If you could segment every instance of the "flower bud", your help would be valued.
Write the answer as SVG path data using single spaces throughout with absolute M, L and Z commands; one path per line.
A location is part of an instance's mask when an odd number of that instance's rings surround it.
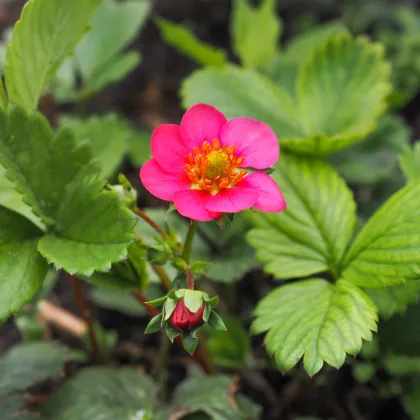
M 191 312 L 186 306 L 182 298 L 177 303 L 175 308 L 169 320 L 171 325 L 179 332 L 190 331 L 204 323 L 202 318 L 205 307 L 205 304 L 203 303 L 196 313 Z

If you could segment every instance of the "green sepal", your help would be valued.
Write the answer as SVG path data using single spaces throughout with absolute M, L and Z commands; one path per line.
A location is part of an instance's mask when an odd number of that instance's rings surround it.
M 200 325 L 191 330 L 190 333 L 193 338 L 199 338 L 197 337 L 199 330 L 205 325 L 203 324 Z
M 167 293 L 167 297 L 171 299 L 178 300 L 179 300 L 179 298 L 176 293 L 176 290 L 172 289 Z
M 217 306 L 219 300 L 218 296 L 213 296 L 215 297 L 211 298 L 207 295 L 208 296 L 204 295 L 203 297 L 204 301 L 208 303 L 213 307 Z
M 202 318 L 204 322 L 208 322 L 212 311 L 212 308 L 210 304 L 208 303 L 206 303 L 205 308 L 203 313 Z
M 203 304 L 203 292 L 194 290 L 186 289 L 185 288 L 184 301 L 185 305 L 192 313 L 196 313 L 200 308 Z
M 165 321 L 167 321 L 170 317 L 175 309 L 177 302 L 177 301 L 168 297 L 165 303 L 164 308 L 165 313 L 164 320 Z
M 217 331 L 227 331 L 227 329 L 222 319 L 216 312 L 212 311 L 210 317 L 208 321 L 208 325 L 212 328 Z
M 173 343 L 176 337 L 180 335 L 181 333 L 172 326 L 172 325 L 168 323 L 167 322 L 165 327 L 166 329 L 166 333 L 170 341 Z
M 205 271 L 209 264 L 210 263 L 202 261 L 198 261 L 193 263 L 190 265 L 190 268 L 193 274 L 198 275 L 202 275 Z
M 176 294 L 177 299 L 180 299 L 184 297 L 185 293 L 185 290 L 187 289 L 179 289 L 175 291 L 175 296 Z
M 193 355 L 197 347 L 198 343 L 198 339 L 193 337 L 190 333 L 185 333 L 187 334 L 183 334 L 182 339 L 182 343 L 185 350 L 191 355 Z
M 145 330 L 145 334 L 155 333 L 156 332 L 161 330 L 162 326 L 163 315 L 162 312 L 151 319 Z
M 118 193 L 119 197 L 121 201 L 126 207 L 132 211 L 135 211 L 137 204 L 137 192 L 132 186 L 128 179 L 126 178 L 124 174 L 120 173 L 118 176 L 118 180 L 119 184 L 117 185 L 107 185 L 107 189 Z
M 144 303 L 147 304 L 148 306 L 157 307 L 162 307 L 165 303 L 166 299 L 167 301 L 167 296 L 163 296 L 163 297 L 150 301 Z

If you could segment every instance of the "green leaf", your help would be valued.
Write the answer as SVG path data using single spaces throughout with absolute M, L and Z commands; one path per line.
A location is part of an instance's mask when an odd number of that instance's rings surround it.
M 154 332 L 160 331 L 162 327 L 163 313 L 161 313 L 152 318 L 152 319 L 147 326 L 145 330 L 145 334 L 156 333 Z
M 282 29 L 282 23 L 276 12 L 276 2 L 273 0 L 263 0 L 259 8 L 256 9 L 249 5 L 249 0 L 235 0 L 233 9 L 231 26 L 232 30 L 233 49 L 238 56 L 245 67 L 256 68 L 265 68 L 270 62 L 274 56 Z
M 351 238 L 355 221 L 355 203 L 351 192 L 335 170 L 323 161 L 314 159 L 283 154 L 276 166 L 276 170 L 272 175 L 284 194 L 288 208 L 280 213 L 260 213 L 250 215 L 249 219 L 255 227 L 247 234 L 247 240 L 257 251 L 257 259 L 263 263 L 265 271 L 280 279 L 287 279 L 307 276 L 329 270 L 336 276 L 340 262 Z
M 420 183 L 412 183 L 402 189 L 392 196 L 370 219 L 357 236 L 347 253 L 343 262 L 343 270 L 342 275 L 344 279 L 353 284 L 364 287 L 385 287 L 403 283 L 407 280 L 418 278 L 420 273 L 420 255 L 418 251 L 420 244 L 420 214 L 418 210 L 418 198 L 420 194 Z
M 108 368 L 91 368 L 86 370 L 69 380 L 50 395 L 41 408 L 41 414 L 48 420 L 128 420 L 142 419 L 143 410 L 147 411 L 156 404 L 157 388 L 154 382 L 146 375 L 133 368 L 124 368 L 117 370 Z
M 420 291 L 420 280 L 415 280 L 413 281 L 409 281 L 404 284 L 382 288 L 373 288 L 365 289 L 365 292 L 373 301 L 378 310 L 379 314 L 385 318 L 390 318 L 393 314 L 404 312 L 409 304 L 417 302 Z
M 172 22 L 162 18 L 158 18 L 156 21 L 161 33 L 163 40 L 168 44 L 174 47 L 184 55 L 202 66 L 210 66 L 219 67 L 225 64 L 227 60 L 227 56 L 225 51 L 215 47 L 200 40 L 186 26 Z
M 40 288 L 46 275 L 48 266 L 46 262 L 37 251 L 37 243 L 39 239 L 43 234 L 39 229 L 24 217 L 12 211 L 0 206 L 0 321 L 4 321 L 10 315 L 19 312 L 25 304 L 31 300 Z
M 350 147 L 335 154 L 331 158 L 331 162 L 338 170 L 349 182 L 361 184 L 371 184 L 387 178 L 391 175 L 397 164 L 398 160 L 398 154 L 408 149 L 410 134 L 410 128 L 395 116 L 390 114 L 384 116 L 379 119 L 377 128 L 364 140 Z
M 375 128 L 377 118 L 385 109 L 385 100 L 389 90 L 388 80 L 390 67 L 384 62 L 380 45 L 372 44 L 361 38 L 354 39 L 349 36 L 341 35 L 330 39 L 315 52 L 307 63 L 300 68 L 296 83 L 296 99 L 285 90 L 266 77 L 250 70 L 239 69 L 232 66 L 221 69 L 206 69 L 197 71 L 184 82 L 182 89 L 183 104 L 186 108 L 200 102 L 214 105 L 229 118 L 245 115 L 265 122 L 273 129 L 284 147 L 300 154 L 314 154 L 323 156 L 347 147 L 365 137 Z
M 61 126 L 70 128 L 75 135 L 77 141 L 81 144 L 86 141 L 88 141 L 92 151 L 93 157 L 98 160 L 102 168 L 102 177 L 107 178 L 114 174 L 121 162 L 124 155 L 128 149 L 128 143 L 129 139 L 132 135 L 132 130 L 129 125 L 115 114 L 106 114 L 104 115 L 91 117 L 85 120 L 78 119 L 73 117 L 65 117 L 61 119 Z
M 225 332 L 227 331 L 227 329 L 221 317 L 214 311 L 212 311 L 209 318 L 208 323 L 209 326 L 216 331 Z
M 400 165 L 403 172 L 408 182 L 415 181 L 420 181 L 420 142 L 418 142 L 413 145 L 413 148 L 407 148 L 399 157 L 400 161 Z
M 22 409 L 26 409 L 26 399 L 24 395 L 14 395 L 12 396 L 0 396 L 0 418 L 3 420 L 45 420 L 34 414 L 34 415 L 27 413 L 21 414 Z
M 184 297 L 184 301 L 185 305 L 192 313 L 196 313 L 200 308 L 203 304 L 203 295 L 201 291 L 198 291 L 186 289 L 185 292 Z
M 183 337 L 182 338 L 182 343 L 185 350 L 191 355 L 193 355 L 197 347 L 198 343 L 198 338 L 193 337 L 192 334 L 188 333 L 184 333 Z
M 303 355 L 304 368 L 311 376 L 315 374 L 322 368 L 324 361 L 338 369 L 345 361 L 346 353 L 354 355 L 360 351 L 362 344 L 362 339 L 372 340 L 372 332 L 377 330 L 377 315 L 375 306 L 368 296 L 356 287 L 341 279 L 334 285 L 322 279 L 312 279 L 279 287 L 260 301 L 255 311 L 255 320 L 252 326 L 252 332 L 257 333 L 267 332 L 265 342 L 268 352 L 274 356 L 277 364 L 281 371 L 287 371 L 294 367 Z
M 399 354 L 390 354 L 385 357 L 383 361 L 384 367 L 388 373 L 392 376 L 407 376 L 420 375 L 420 357 L 416 357 Z
M 4 113 L 0 112 L 0 162 L 6 171 L 6 176 L 13 182 L 15 187 L 23 196 L 24 202 L 30 205 L 36 215 L 40 216 L 43 222 L 48 225 L 54 225 L 57 212 L 62 202 L 66 187 L 74 180 L 81 168 L 89 162 L 91 157 L 89 148 L 82 144 L 76 146 L 73 136 L 68 130 L 63 130 L 54 135 L 46 119 L 39 112 L 33 112 L 30 117 L 26 116 L 22 109 L 15 107 L 10 107 L 8 118 Z
M 85 36 L 77 47 L 75 57 L 77 65 L 81 72 L 82 77 L 87 86 L 94 84 L 97 86 L 104 83 L 99 83 L 94 79 L 111 79 L 103 76 L 107 73 L 110 74 L 125 73 L 120 69 L 131 67 L 127 64 L 127 60 L 131 62 L 132 67 L 133 56 L 122 56 L 121 53 L 135 38 L 146 19 L 149 13 L 151 5 L 149 1 L 137 1 L 131 0 L 123 2 L 118 2 L 114 0 L 104 0 L 94 15 L 91 23 L 92 28 Z M 125 61 L 124 65 L 120 64 L 115 64 L 121 60 Z
M 20 18 L 13 31 L 12 40 L 6 51 L 6 86 L 10 101 L 20 105 L 28 112 L 35 108 L 44 89 L 49 83 L 63 61 L 71 54 L 86 30 L 88 22 L 101 0 L 46 0 L 30 0 L 24 7 Z
M 221 366 L 231 368 L 239 368 L 245 366 L 250 350 L 250 340 L 246 330 L 243 327 L 238 321 L 231 317 L 224 317 L 224 322 L 228 331 L 217 331 L 211 328 L 206 328 L 205 331 L 207 337 L 207 341 L 212 360 L 218 365 Z
M 153 134 L 149 131 L 143 130 L 137 130 L 132 133 L 129 139 L 129 156 L 134 165 L 139 166 L 143 165 L 145 162 L 151 158 L 150 144 L 151 134 Z
M 186 409 L 186 414 L 199 413 L 199 412 L 207 414 L 213 420 L 256 420 L 260 418 L 261 408 L 239 393 L 232 395 L 233 400 L 237 402 L 238 407 L 235 407 L 230 398 L 233 378 L 225 375 L 211 375 L 192 378 L 185 380 L 176 390 L 173 400 L 171 404 L 172 412 L 182 409 Z M 167 416 L 158 420 L 167 420 L 171 416 Z
M 73 183 L 67 186 L 66 194 L 62 201 L 56 217 L 60 232 L 44 236 L 38 243 L 38 249 L 44 257 L 58 269 L 62 268 L 69 273 L 76 273 L 89 276 L 95 271 L 106 271 L 110 269 L 112 263 L 120 261 L 127 256 L 127 249 L 134 240 L 132 232 L 135 223 L 134 215 L 121 204 L 117 194 L 113 192 L 101 192 L 102 182 L 97 179 L 96 172 L 92 172 L 91 168 L 87 168 Z
M 24 390 L 45 380 L 50 377 L 58 376 L 61 372 L 66 361 L 72 360 L 73 356 L 72 351 L 64 347 L 58 345 L 52 342 L 32 342 L 17 345 L 7 352 L 0 360 L 0 394 L 6 394 Z
M 104 308 L 114 310 L 129 316 L 144 316 L 146 313 L 144 307 L 130 294 L 126 292 L 116 291 L 112 291 L 108 290 L 98 287 L 97 287 L 92 290 L 91 295 L 91 300 L 97 305 Z

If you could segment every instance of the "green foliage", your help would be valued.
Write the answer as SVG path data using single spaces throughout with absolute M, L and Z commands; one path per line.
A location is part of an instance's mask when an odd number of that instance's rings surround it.
M 413 390 L 407 395 L 403 397 L 403 401 L 404 405 L 409 413 L 412 415 L 412 420 L 419 420 L 420 418 L 420 380 L 416 380 L 414 385 Z
M 136 317 L 145 315 L 146 313 L 144 308 L 133 296 L 126 292 L 116 291 L 107 290 L 99 287 L 97 287 L 92 290 L 91 296 L 91 300 L 97 305 L 104 308 L 108 309 L 115 310 L 128 316 Z
M 385 357 L 383 361 L 384 366 L 388 373 L 392 376 L 403 376 L 420 375 L 420 356 L 416 357 L 398 354 L 390 354 Z
M 74 360 L 80 358 L 80 355 L 52 342 L 30 342 L 32 343 L 20 344 L 14 347 L 5 354 L 0 361 L 0 394 L 8 394 L 13 392 L 22 391 L 45 380 L 45 379 L 59 375 L 62 370 L 64 363 L 69 360 Z
M 182 89 L 183 103 L 187 107 L 199 102 L 209 103 L 217 107 L 229 118 L 246 115 L 265 122 L 273 129 L 284 147 L 300 154 L 326 155 L 347 147 L 363 138 L 375 128 L 377 118 L 384 110 L 386 97 L 389 90 L 389 66 L 384 62 L 382 48 L 378 45 L 369 43 L 363 38 L 352 39 L 349 35 L 341 34 L 329 39 L 314 52 L 310 60 L 300 67 L 296 82 L 296 99 L 269 78 L 250 70 L 228 67 L 221 69 L 207 69 L 197 71 L 185 81 Z
M 6 86 L 10 101 L 20 105 L 28 112 L 35 108 L 44 89 L 52 79 L 62 62 L 73 53 L 74 49 L 86 30 L 90 19 L 96 8 L 100 4 L 100 0 L 62 0 L 58 2 L 54 0 L 32 0 L 26 3 L 20 18 L 13 31 L 12 40 L 6 51 Z
M 225 64 L 227 60 L 226 52 L 209 44 L 199 40 L 186 26 L 172 22 L 162 18 L 158 18 L 157 21 L 158 26 L 161 32 L 161 35 L 165 42 L 180 51 L 184 55 L 191 59 L 200 65 L 205 66 L 210 66 L 219 67 Z
M 397 165 L 398 159 L 398 154 L 402 153 L 408 149 L 410 133 L 409 128 L 400 120 L 392 114 L 388 114 L 379 119 L 377 128 L 364 140 L 346 149 L 335 154 L 331 158 L 331 162 L 346 179 L 350 182 L 360 184 L 372 184 L 385 179 L 391 176 Z
M 413 148 L 407 148 L 400 156 L 400 165 L 403 172 L 408 182 L 409 181 L 420 181 L 420 142 L 418 142 L 413 145 Z
M 25 397 L 22 395 L 15 395 L 11 396 L 0 396 L 0 418 L 3 420 L 44 420 L 38 416 L 27 413 L 21 413 L 20 411 L 25 407 L 26 401 Z
M 322 368 L 324 361 L 334 367 L 338 368 L 344 363 L 346 353 L 354 355 L 360 351 L 362 344 L 362 339 L 372 340 L 372 331 L 376 331 L 377 316 L 376 309 L 372 301 L 359 289 L 343 280 L 339 280 L 336 284 L 331 284 L 322 279 L 312 279 L 282 286 L 276 289 L 260 301 L 255 311 L 255 320 L 252 326 L 252 332 L 257 333 L 268 332 L 265 341 L 269 353 L 274 355 L 278 367 L 283 371 L 287 371 L 294 367 L 303 355 L 304 368 L 311 376 L 315 374 Z
M 137 166 L 141 166 L 148 160 L 152 157 L 150 147 L 151 132 L 144 130 L 138 130 L 132 133 L 134 134 L 129 138 L 129 157 L 133 164 Z
M 12 211 L 0 206 L 0 321 L 4 321 L 9 315 L 19 312 L 25 303 L 29 302 L 35 295 L 38 290 L 41 286 L 47 272 L 47 263 L 41 256 L 37 250 L 37 243 L 39 239 L 43 234 L 39 229 L 28 220 L 22 216 Z
M 286 197 L 288 208 L 280 213 L 262 213 L 252 214 L 251 221 L 255 227 L 247 235 L 248 242 L 257 250 L 257 258 L 263 263 L 265 271 L 280 279 L 287 279 L 307 276 L 329 270 L 336 276 L 340 262 L 351 238 L 355 221 L 355 204 L 351 192 L 333 168 L 324 162 L 319 160 L 283 154 L 272 175 Z
M 91 368 L 83 371 L 52 393 L 41 408 L 41 414 L 48 420 L 127 420 L 142 419 L 141 413 L 148 412 L 156 402 L 157 388 L 153 381 L 147 376 L 132 368 L 123 368 L 119 370 L 115 370 L 108 368 Z
M 171 417 L 171 414 L 183 410 L 184 415 L 195 413 L 206 414 L 212 420 L 255 420 L 259 418 L 261 409 L 241 394 L 232 395 L 233 401 L 236 401 L 238 407 L 236 408 L 229 399 L 232 387 L 232 378 L 224 375 L 213 375 L 209 376 L 201 376 L 185 380 L 176 390 L 170 410 L 163 412 L 157 416 L 157 420 L 166 420 Z
M 79 69 L 84 83 L 82 96 L 88 96 L 104 88 L 108 85 L 121 79 L 139 63 L 140 57 L 137 52 L 130 52 L 124 53 L 123 50 L 132 42 L 147 18 L 150 10 L 150 1 L 133 1 L 117 2 L 113 0 L 104 0 L 96 12 L 91 22 L 92 28 L 81 41 L 76 49 L 75 58 L 76 68 Z
M 371 218 L 358 235 L 347 253 L 343 262 L 343 270 L 342 275 L 344 279 L 353 284 L 364 287 L 383 287 L 401 284 L 408 280 L 414 280 L 418 278 L 420 273 L 420 257 L 418 250 L 420 243 L 420 222 L 418 210 L 418 199 L 420 192 L 420 183 L 412 183 L 402 189 L 392 196 Z
M 282 23 L 276 13 L 276 2 L 273 0 L 262 0 L 261 4 L 259 8 L 255 8 L 250 5 L 248 0 L 234 0 L 233 7 L 231 27 L 232 33 L 233 49 L 245 67 L 254 68 L 265 68 L 273 58 L 276 52 L 282 28 Z
M 108 178 L 113 175 L 128 150 L 129 141 L 133 135 L 133 129 L 123 120 L 113 113 L 100 116 L 94 116 L 84 120 L 79 119 L 72 117 L 64 117 L 61 121 L 61 126 L 70 128 L 75 135 L 77 141 L 81 144 L 85 141 L 88 141 L 92 151 L 93 156 L 101 165 L 103 178 Z

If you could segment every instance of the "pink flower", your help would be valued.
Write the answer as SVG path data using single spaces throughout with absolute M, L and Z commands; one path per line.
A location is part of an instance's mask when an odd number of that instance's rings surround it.
M 277 184 L 265 172 L 257 172 L 275 164 L 279 157 L 279 144 L 275 134 L 266 124 L 250 118 L 240 117 L 227 121 L 223 114 L 213 107 L 205 104 L 197 104 L 189 109 L 184 115 L 180 125 L 164 124 L 154 130 L 151 140 L 151 149 L 154 157 L 143 165 L 140 172 L 141 181 L 148 191 L 162 200 L 172 201 L 180 214 L 193 220 L 207 221 L 220 217 L 222 213 L 235 213 L 253 207 L 266 212 L 278 212 L 286 209 L 286 202 Z

